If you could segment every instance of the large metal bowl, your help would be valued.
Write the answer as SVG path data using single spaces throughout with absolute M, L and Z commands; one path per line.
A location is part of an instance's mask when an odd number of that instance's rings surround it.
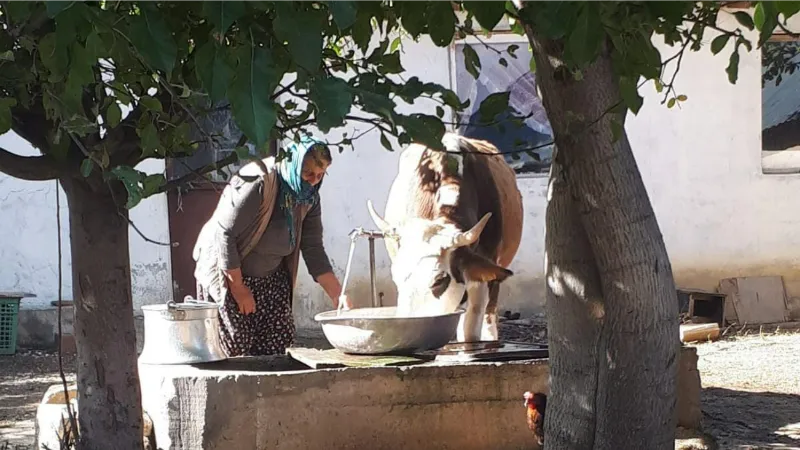
M 432 350 L 443 347 L 454 337 L 463 308 L 449 314 L 430 316 L 396 317 L 396 307 L 379 307 L 377 308 L 359 308 L 341 312 L 331 311 L 317 314 L 314 319 L 321 324 L 324 334 L 332 346 L 345 353 L 370 355 L 381 354 L 409 354 L 417 351 Z

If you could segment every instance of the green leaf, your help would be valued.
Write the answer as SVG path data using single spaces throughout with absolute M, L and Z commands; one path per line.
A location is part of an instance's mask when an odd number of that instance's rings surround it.
M 278 16 L 273 23 L 274 31 L 278 38 L 288 43 L 289 52 L 297 65 L 312 73 L 316 73 L 322 61 L 322 54 L 323 42 L 321 18 L 318 14 L 307 10 L 295 10 L 290 2 L 277 2 L 276 9 Z
M 148 95 L 146 95 L 139 98 L 139 104 L 149 110 L 149 111 L 162 112 L 163 108 L 161 102 L 157 99 Z
M 89 158 L 85 158 L 82 162 L 80 168 L 80 172 L 81 174 L 84 178 L 89 177 L 93 169 L 94 165 L 93 161 Z
M 575 29 L 576 11 L 580 8 L 576 8 L 576 4 L 568 2 L 539 2 L 534 10 L 536 27 L 537 32 L 551 39 L 560 39 L 564 37 L 568 31 Z
M 72 112 L 83 112 L 82 99 L 85 86 L 92 84 L 95 81 L 94 76 L 93 67 L 96 59 L 88 55 L 86 51 L 80 43 L 76 41 L 70 46 L 70 57 L 69 72 L 67 78 L 67 82 L 61 99 L 66 109 Z
M 128 200 L 126 206 L 126 208 L 130 209 L 136 206 L 142 199 L 142 190 L 139 185 L 139 182 L 144 174 L 128 166 L 117 166 L 111 170 L 111 173 L 122 182 L 128 193 Z
M 404 69 L 401 62 L 400 52 L 396 52 L 385 55 L 380 59 L 380 63 L 379 72 L 384 75 L 389 74 L 395 74 L 402 73 Z
M 463 109 L 461 100 L 458 97 L 456 93 L 449 89 L 448 89 L 441 92 L 442 98 L 445 104 L 455 109 Z
M 131 21 L 130 38 L 133 44 L 146 63 L 152 67 L 168 74 L 172 72 L 177 58 L 177 46 L 167 26 L 161 13 L 148 3 L 140 3 L 140 15 L 132 17 Z
M 683 102 L 687 100 L 689 98 L 686 95 L 682 94 L 680 95 L 678 95 L 677 98 L 678 101 Z
M 337 0 L 335 1 L 328 1 L 327 3 L 332 16 L 339 30 L 344 30 L 355 24 L 357 13 L 357 5 L 354 1 L 346 0 Z
M 424 32 L 428 22 L 426 18 L 427 12 L 427 2 L 405 1 L 395 3 L 400 12 L 402 27 L 415 39 L 422 33 Z
M 724 48 L 728 41 L 731 36 L 727 34 L 723 34 L 712 40 L 711 45 L 711 50 L 712 54 L 716 55 Z
M 508 108 L 510 92 L 501 92 L 499 93 L 494 93 L 489 95 L 483 100 L 479 106 L 480 121 L 487 122 L 494 120 L 497 115 L 505 112 Z
M 413 114 L 398 120 L 404 128 L 412 142 L 417 142 L 433 148 L 441 148 L 442 144 L 441 140 L 445 132 L 444 124 L 437 117 L 423 114 Z
M 116 101 L 113 101 L 108 107 L 106 111 L 106 125 L 110 128 L 115 128 L 120 124 L 121 120 L 121 110 L 119 106 Z
M 235 21 L 244 15 L 245 11 L 245 6 L 243 1 L 203 1 L 203 13 L 213 24 L 217 30 L 225 33 Z
M 45 3 L 48 18 L 55 18 L 58 14 L 66 9 L 70 8 L 76 2 L 72 1 L 47 1 L 43 3 Z
M 345 117 L 351 110 L 354 99 L 353 93 L 349 85 L 343 80 L 339 78 L 327 78 L 316 81 L 312 86 L 309 95 L 310 99 L 317 107 L 317 126 L 322 133 L 327 133 L 331 128 L 343 125 L 345 122 Z
M 668 108 L 672 108 L 674 107 L 676 103 L 676 99 L 673 97 L 668 100 L 667 105 Z
M 73 133 L 81 137 L 97 131 L 97 127 L 96 123 L 88 120 L 84 114 L 80 113 L 76 113 L 61 122 L 61 129 L 69 133 Z M 68 136 L 65 140 L 69 140 Z
M 210 41 L 197 50 L 196 61 L 196 71 L 201 81 L 203 87 L 208 93 L 213 102 L 219 102 L 225 98 L 230 80 L 233 74 L 233 70 L 225 60 L 224 49 L 214 41 Z
M 363 89 L 358 89 L 353 91 L 357 96 L 364 111 L 367 112 L 379 115 L 394 125 L 394 111 L 396 104 L 391 99 L 384 95 L 380 95 Z
M 620 94 L 624 102 L 633 113 L 633 114 L 637 114 L 643 104 L 643 98 L 639 95 L 636 80 L 629 77 L 622 76 L 619 81 Z
M 464 56 L 466 69 L 473 77 L 473 78 L 478 79 L 481 68 L 481 64 L 480 59 L 475 50 L 468 44 L 464 44 L 463 49 Z
M 142 128 L 137 130 L 137 134 L 139 135 L 143 158 L 148 158 L 158 156 L 166 156 L 163 151 L 156 127 L 152 123 L 148 123 Z M 162 150 L 162 154 L 159 155 L 159 150 Z
M 430 38 L 436 46 L 445 47 L 449 45 L 452 41 L 453 36 L 456 23 L 456 17 L 451 3 L 447 1 L 434 1 L 428 3 L 427 16 L 428 30 Z
M 89 34 L 86 40 L 85 48 L 88 55 L 95 59 L 100 56 L 102 56 L 105 52 L 106 47 L 100 36 L 97 32 L 93 32 Z
M 753 30 L 755 25 L 753 20 L 749 14 L 745 12 L 741 11 L 734 12 L 734 16 L 739 23 L 743 26 L 749 30 Z
M 401 37 L 397 37 L 392 41 L 390 46 L 389 49 L 390 53 L 394 53 L 400 46 L 402 42 L 402 41 Z
M 753 17 L 756 28 L 760 31 L 759 36 L 759 45 L 761 45 L 771 37 L 774 30 L 778 24 L 778 10 L 776 6 L 776 2 L 762 2 L 757 3 Z
M 754 10 L 753 19 L 755 25 L 757 29 L 761 30 L 765 22 L 765 13 L 764 9 L 763 2 L 757 2 L 756 6 Z
M 594 3 L 590 2 L 584 2 L 578 16 L 576 26 L 568 36 L 567 45 L 572 62 L 577 66 L 582 66 L 591 62 L 595 57 L 598 52 L 603 41 L 603 26 L 601 21 L 597 19 L 597 11 Z
M 12 115 L 11 108 L 17 105 L 17 101 L 13 98 L 0 98 L 0 134 L 3 134 L 7 132 L 11 129 L 13 123 L 12 120 Z
M 10 22 L 14 24 L 22 24 L 29 20 L 31 13 L 31 6 L 37 5 L 35 3 L 22 1 L 8 1 L 3 6 L 3 14 L 10 16 Z
M 516 44 L 512 44 L 508 46 L 507 51 L 510 56 L 515 59 L 517 58 L 516 53 L 520 46 Z
M 234 149 L 235 154 L 236 153 L 239 160 L 244 161 L 250 159 L 251 157 L 250 149 L 246 146 L 239 146 Z
M 652 17 L 664 20 L 671 26 L 678 26 L 682 24 L 684 17 L 690 13 L 694 9 L 694 5 L 690 2 L 660 1 L 649 1 L 642 4 L 643 7 L 648 9 Z
M 271 56 L 264 47 L 243 48 L 239 66 L 233 81 L 228 90 L 228 94 L 234 118 L 239 127 L 247 137 L 256 147 L 261 147 L 268 139 L 277 119 L 275 108 L 270 98 L 273 89 L 277 82 L 277 72 L 274 66 Z
M 529 61 L 529 70 L 531 73 L 535 73 L 536 71 L 536 61 L 532 54 L 531 57 Z
M 145 177 L 142 181 L 142 196 L 146 198 L 152 195 L 156 194 L 161 186 L 167 182 L 163 174 L 150 174 Z
M 69 63 L 67 48 L 60 44 L 55 33 L 49 33 L 42 38 L 39 42 L 39 55 L 43 65 L 49 70 L 52 76 L 50 80 L 60 80 L 64 75 Z
M 739 62 L 740 58 L 738 52 L 738 47 L 731 55 L 729 60 L 729 64 L 725 70 L 728 75 L 729 82 L 734 85 L 738 79 L 738 70 Z
M 436 114 L 440 119 L 444 117 L 445 112 L 443 108 L 440 106 L 436 106 Z
M 505 14 L 505 2 L 501 1 L 464 1 L 463 3 L 465 8 L 474 15 L 475 18 L 478 22 L 485 30 L 492 31 Z
M 504 67 L 508 67 L 508 63 L 506 59 L 501 57 L 498 62 L 499 62 L 500 65 Z
M 799 12 L 800 12 L 800 2 L 796 1 L 777 1 L 775 2 L 778 12 L 782 13 L 787 20 Z
M 395 151 L 394 150 L 390 142 L 386 136 L 382 131 L 381 133 L 380 142 L 384 148 L 391 152 Z

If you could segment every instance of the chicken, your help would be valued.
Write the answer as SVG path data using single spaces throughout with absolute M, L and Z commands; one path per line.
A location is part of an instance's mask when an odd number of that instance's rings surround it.
M 527 423 L 536 440 L 540 446 L 544 446 L 544 425 L 546 405 L 547 398 L 545 394 L 537 393 L 525 392 L 523 396 L 524 398 L 524 406 L 526 407 Z

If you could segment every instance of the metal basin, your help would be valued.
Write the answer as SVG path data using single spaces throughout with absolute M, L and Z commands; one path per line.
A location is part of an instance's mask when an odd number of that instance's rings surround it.
M 378 308 L 360 308 L 342 312 L 332 311 L 317 314 L 314 319 L 321 324 L 324 334 L 332 346 L 345 353 L 370 355 L 381 354 L 409 354 L 418 351 L 439 349 L 454 338 L 463 308 L 449 314 L 429 316 L 396 317 L 396 307 L 380 307 Z

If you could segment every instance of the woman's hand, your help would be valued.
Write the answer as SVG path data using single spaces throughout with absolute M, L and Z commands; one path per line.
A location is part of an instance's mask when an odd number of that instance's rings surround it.
M 346 294 L 341 294 L 338 298 L 335 303 L 335 306 L 337 310 L 348 310 L 352 309 L 352 304 L 349 298 Z
M 255 300 L 253 295 L 249 288 L 244 284 L 241 269 L 239 268 L 224 271 L 225 275 L 227 279 L 230 292 L 237 304 L 240 314 L 247 315 L 255 312 Z
M 250 290 L 246 285 L 242 284 L 242 285 L 231 290 L 232 295 L 237 304 L 240 314 L 246 315 L 254 313 L 256 308 L 254 296 Z
M 342 298 L 346 299 L 344 305 L 349 309 L 352 305 L 346 295 L 343 296 L 342 287 L 337 277 L 332 271 L 318 276 L 317 281 L 329 296 L 332 301 L 334 308 L 338 309 Z

